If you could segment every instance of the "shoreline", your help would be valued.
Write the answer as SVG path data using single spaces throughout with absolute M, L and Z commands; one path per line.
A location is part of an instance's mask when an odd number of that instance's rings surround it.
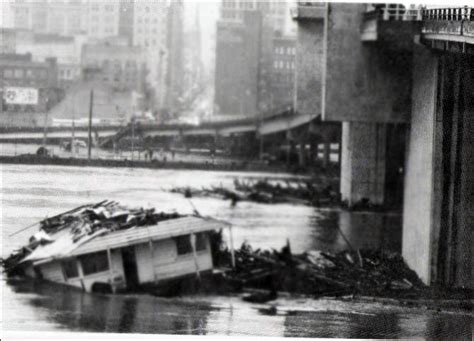
M 308 171 L 293 173 L 288 170 L 285 166 L 274 166 L 262 164 L 256 164 L 252 162 L 238 162 L 222 163 L 200 162 L 172 161 L 153 161 L 97 159 L 91 159 L 55 157 L 48 157 L 32 155 L 18 155 L 16 156 L 0 156 L 0 164 L 46 165 L 62 166 L 81 167 L 121 168 L 167 169 L 186 170 L 222 171 L 231 172 L 267 172 L 297 176 L 309 176 L 310 172 Z

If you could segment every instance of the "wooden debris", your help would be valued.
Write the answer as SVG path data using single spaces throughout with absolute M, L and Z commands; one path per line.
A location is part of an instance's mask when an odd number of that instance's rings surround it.
M 227 279 L 240 283 L 244 287 L 283 291 L 306 294 L 317 296 L 326 295 L 341 295 L 354 294 L 377 295 L 383 293 L 403 290 L 407 291 L 425 287 L 421 281 L 414 272 L 409 269 L 398 254 L 386 253 L 380 250 L 372 250 L 344 251 L 336 253 L 313 251 L 297 255 L 290 254 L 288 245 L 283 248 L 281 252 L 253 250 L 250 245 L 244 243 L 240 249 L 235 251 L 236 257 L 236 268 L 225 272 Z M 224 265 L 228 265 L 229 259 L 228 251 L 223 251 Z M 359 258 L 358 262 L 353 260 Z M 360 261 L 363 260 L 362 267 Z
M 272 180 L 262 179 L 250 181 L 234 179 L 234 189 L 227 188 L 222 186 L 223 185 L 200 189 L 188 187 L 177 187 L 170 190 L 170 192 L 183 194 L 187 198 L 194 196 L 212 197 L 227 200 L 231 200 L 233 207 L 239 201 L 248 201 L 271 204 L 278 203 L 290 203 L 302 205 L 319 206 L 323 205 L 327 206 L 339 204 L 338 194 L 331 190 L 331 186 L 320 181 L 308 180 Z

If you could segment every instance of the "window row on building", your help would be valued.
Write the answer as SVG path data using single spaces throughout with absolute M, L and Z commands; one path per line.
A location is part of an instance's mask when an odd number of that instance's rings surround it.
M 4 79 L 22 79 L 26 78 L 35 79 L 39 78 L 42 79 L 48 79 L 48 72 L 46 69 L 38 68 L 31 68 L 9 67 L 5 67 L 2 74 Z
M 275 54 L 280 54 L 295 55 L 296 53 L 296 48 L 294 47 L 289 47 L 291 46 L 286 47 L 282 46 L 276 46 L 274 49 Z
M 281 69 L 294 70 L 295 68 L 295 62 L 293 61 L 289 61 L 275 60 L 273 64 L 275 70 L 276 69 Z
M 294 81 L 294 74 L 292 73 L 275 73 L 273 76 L 273 78 L 274 86 L 283 85 L 285 86 L 292 85 Z

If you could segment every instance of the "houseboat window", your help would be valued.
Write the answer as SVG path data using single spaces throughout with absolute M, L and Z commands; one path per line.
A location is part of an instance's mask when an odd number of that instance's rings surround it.
M 107 251 L 102 251 L 85 255 L 80 257 L 84 275 L 87 275 L 105 271 L 109 269 L 108 262 Z
M 66 260 L 62 262 L 62 267 L 66 278 L 75 278 L 79 276 L 78 270 L 77 263 L 76 259 L 72 259 L 70 260 Z
M 182 255 L 190 253 L 192 253 L 192 246 L 190 240 L 190 236 L 188 235 L 184 236 L 180 236 L 175 238 L 177 249 L 177 253 L 178 255 Z
M 206 234 L 202 233 L 198 233 L 197 235 L 196 233 L 196 251 L 206 250 Z

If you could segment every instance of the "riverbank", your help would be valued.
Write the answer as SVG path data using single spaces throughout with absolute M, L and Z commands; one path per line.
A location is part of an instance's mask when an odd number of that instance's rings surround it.
M 201 170 L 234 172 L 260 172 L 283 173 L 289 173 L 288 167 L 281 165 L 269 165 L 261 162 L 243 161 L 216 162 L 208 161 L 163 161 L 155 160 L 149 161 L 121 159 L 92 159 L 57 157 L 40 156 L 32 154 L 26 154 L 14 156 L 0 156 L 0 164 L 48 165 L 82 167 L 97 167 L 120 168 L 166 169 L 187 170 Z M 294 174 L 303 175 L 308 174 L 308 172 L 300 170 Z

